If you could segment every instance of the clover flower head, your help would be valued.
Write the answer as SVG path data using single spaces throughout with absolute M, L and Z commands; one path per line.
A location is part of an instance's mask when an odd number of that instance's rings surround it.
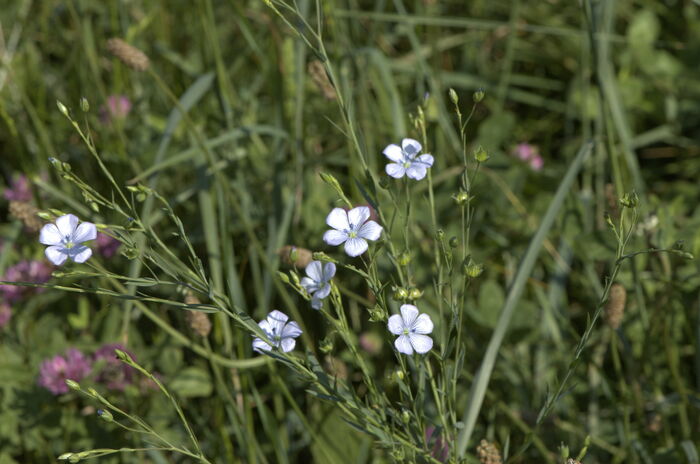
M 539 153 L 539 149 L 536 145 L 532 145 L 528 143 L 521 143 L 516 145 L 512 151 L 513 155 L 524 161 L 528 163 L 533 171 L 540 171 L 542 168 L 544 163 L 543 159 Z
M 4 275 L 0 276 L 0 280 L 11 282 L 28 282 L 38 284 L 46 283 L 51 278 L 52 268 L 49 264 L 42 260 L 23 260 L 7 269 Z M 19 286 L 5 284 L 0 286 L 0 297 L 9 303 L 15 303 L 30 295 L 44 291 L 44 288 L 38 288 Z
M 24 175 L 20 175 L 11 181 L 11 186 L 3 191 L 3 195 L 6 200 L 20 202 L 29 202 L 32 198 L 32 194 L 28 178 Z
M 12 317 L 12 310 L 10 306 L 6 303 L 0 303 L 0 329 L 6 326 L 9 322 Z
M 356 257 L 364 253 L 368 248 L 367 240 L 376 241 L 381 235 L 382 227 L 374 221 L 368 220 L 371 214 L 369 207 L 361 206 L 346 211 L 341 208 L 334 208 L 329 214 L 326 219 L 326 223 L 335 230 L 326 231 L 323 238 L 326 243 L 333 246 L 338 246 L 345 243 L 344 249 L 347 254 L 352 257 Z
M 74 348 L 70 348 L 66 353 L 65 357 L 58 355 L 50 359 L 43 361 L 40 367 L 39 379 L 38 380 L 39 385 L 47 389 L 55 395 L 67 393 L 69 389 L 65 382 L 68 378 L 77 382 L 88 376 L 91 370 L 91 364 L 88 358 L 80 351 Z
M 263 321 L 259 322 L 259 327 L 266 333 L 267 341 L 257 337 L 253 340 L 253 350 L 260 352 L 264 351 L 272 351 L 273 347 L 281 349 L 284 352 L 288 352 L 294 349 L 296 342 L 295 338 L 301 335 L 302 331 L 296 322 L 290 321 L 287 315 L 277 310 L 273 310 Z
M 92 254 L 92 250 L 81 243 L 96 239 L 97 233 L 96 228 L 94 224 L 87 222 L 79 224 L 79 220 L 74 214 L 67 214 L 56 219 L 55 223 L 46 224 L 40 231 L 40 243 L 48 246 L 45 251 L 46 256 L 54 265 L 61 265 L 69 258 L 77 263 L 84 263 Z
M 331 262 L 324 264 L 320 261 L 312 261 L 306 268 L 307 277 L 302 278 L 301 285 L 309 294 L 312 298 L 311 304 L 314 309 L 321 309 L 322 301 L 330 294 L 331 290 L 330 280 L 335 275 L 336 269 L 335 264 Z
M 434 160 L 433 156 L 429 154 L 418 155 L 422 149 L 421 144 L 416 140 L 408 138 L 404 138 L 400 147 L 395 144 L 388 145 L 383 151 L 384 155 L 393 162 L 386 165 L 386 171 L 389 176 L 396 178 L 401 178 L 405 175 L 409 178 L 416 180 L 420 180 L 424 178 L 428 168 L 432 167 Z
M 388 328 L 391 333 L 398 336 L 394 344 L 397 350 L 402 353 L 408 355 L 412 355 L 414 350 L 422 355 L 426 353 L 433 347 L 433 340 L 427 335 L 431 333 L 433 329 L 433 322 L 427 314 L 419 314 L 418 309 L 413 305 L 405 304 L 400 307 L 400 315 L 396 314 L 391 316 L 388 321 Z
M 103 124 L 109 124 L 114 121 L 126 118 L 130 112 L 132 107 L 132 104 L 128 97 L 121 95 L 110 95 L 100 109 L 100 118 Z
M 120 246 L 121 246 L 121 242 L 111 236 L 104 233 L 98 232 L 97 235 L 95 244 L 99 254 L 106 258 L 110 258 L 114 256 L 117 252 Z

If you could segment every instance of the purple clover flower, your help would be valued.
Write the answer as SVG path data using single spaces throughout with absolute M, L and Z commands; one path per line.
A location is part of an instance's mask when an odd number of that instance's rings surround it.
M 28 178 L 24 175 L 20 175 L 12 180 L 10 187 L 5 189 L 3 193 L 4 198 L 8 201 L 29 202 L 32 198 L 32 194 Z
M 128 97 L 124 95 L 110 95 L 100 109 L 99 113 L 101 122 L 104 124 L 110 124 L 116 120 L 121 120 L 126 118 L 130 112 L 132 107 L 132 104 Z
M 98 232 L 96 242 L 95 242 L 97 250 L 99 254 L 106 258 L 110 258 L 114 256 L 117 252 L 121 244 L 118 240 L 104 233 Z
M 50 265 L 43 261 L 35 260 L 30 261 L 24 260 L 7 269 L 5 273 L 0 279 L 1 280 L 12 282 L 27 282 L 39 284 L 46 283 L 51 277 L 52 269 Z M 44 288 L 38 288 L 8 285 L 0 285 L 0 294 L 7 303 L 14 303 L 29 295 L 42 292 Z
M 55 395 L 59 395 L 67 393 L 69 389 L 65 382 L 68 379 L 78 382 L 87 376 L 91 370 L 91 364 L 89 359 L 80 351 L 74 348 L 67 349 L 65 357 L 57 355 L 50 359 L 43 361 L 40 367 L 40 372 L 38 382 L 39 385 L 47 389 Z
M 0 328 L 4 328 L 9 322 L 12 317 L 12 311 L 10 306 L 6 303 L 0 303 Z

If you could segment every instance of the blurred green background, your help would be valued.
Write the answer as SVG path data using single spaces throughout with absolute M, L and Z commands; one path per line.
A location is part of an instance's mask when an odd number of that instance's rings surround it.
M 462 153 L 448 88 L 455 88 L 465 114 L 477 88 L 486 93 L 467 130 L 469 146 L 483 145 L 491 155 L 476 184 L 473 257 L 486 266 L 466 305 L 469 337 L 467 371 L 476 371 L 518 262 L 572 157 L 590 139 L 596 144 L 541 255 L 500 354 L 475 434 L 515 449 L 529 433 L 548 392 L 565 371 L 614 258 L 614 241 L 604 214 L 619 215 L 618 197 L 634 188 L 640 195 L 643 215 L 633 249 L 664 248 L 683 241 L 686 251 L 700 253 L 699 176 L 700 86 L 700 4 L 691 0 L 393 1 L 321 1 L 325 45 L 373 172 L 384 173 L 383 147 L 407 136 L 418 138 L 408 115 L 425 103 L 439 223 L 449 237 L 459 233 L 458 211 L 451 196 L 457 192 Z M 119 183 L 143 182 L 156 188 L 174 207 L 215 282 L 257 321 L 273 307 L 292 308 L 306 304 L 277 282 L 278 252 L 285 244 L 329 252 L 321 237 L 336 194 L 318 178 L 321 171 L 334 173 L 357 204 L 365 202 L 355 180 L 363 173 L 352 144 L 343 132 L 336 96 L 308 47 L 261 1 L 47 1 L 3 0 L 0 10 L 0 176 L 7 187 L 22 172 L 32 180 L 32 206 L 70 211 L 98 222 L 119 221 L 108 212 L 92 213 L 73 188 L 52 171 L 48 157 L 60 159 L 105 194 L 110 187 L 67 120 L 55 107 L 60 99 L 80 121 L 88 123 L 98 150 Z M 212 317 L 215 328 L 206 342 L 192 333 L 183 315 L 152 303 L 153 319 L 127 301 L 48 290 L 12 305 L 12 320 L 0 330 L 0 464 L 52 462 L 62 452 L 93 447 L 133 446 L 133 437 L 98 421 L 88 401 L 69 395 L 55 397 L 35 383 L 41 361 L 74 346 L 91 353 L 104 343 L 124 343 L 177 393 L 214 462 L 390 462 L 369 438 L 351 430 L 331 407 L 304 395 L 304 385 L 289 376 L 289 390 L 306 409 L 291 410 L 271 374 L 275 367 L 235 370 L 207 361 L 154 321 L 161 320 L 206 348 L 230 357 L 250 358 L 250 337 Z M 600 322 L 566 395 L 537 433 L 537 443 L 515 462 L 558 462 L 559 446 L 566 443 L 576 455 L 588 434 L 593 438 L 584 463 L 697 463 L 700 438 L 700 281 L 697 263 L 657 254 L 634 258 L 618 279 L 628 292 L 624 318 L 618 330 Z M 1 273 L 23 259 L 42 259 L 43 249 L 10 210 L 8 201 L 0 200 Z M 217 166 L 239 198 L 242 211 L 226 211 L 210 171 L 158 79 L 171 89 L 218 158 Z M 119 402 L 175 436 L 182 433 L 159 396 L 134 387 L 119 394 Z M 418 209 L 416 279 L 431 288 L 431 219 Z M 150 70 L 139 74 L 108 54 L 106 41 L 119 36 L 150 56 Z M 356 296 L 348 301 L 357 335 L 381 332 L 363 317 L 370 296 L 360 282 L 349 278 L 342 283 Z M 389 388 L 393 357 L 388 345 L 370 355 L 373 367 Z M 156 451 L 139 455 L 105 458 L 104 462 L 186 462 Z M 323 326 L 298 309 L 310 341 L 325 337 Z M 104 265 L 125 274 L 143 272 L 119 254 Z M 541 167 L 519 158 L 525 146 L 540 156 Z M 298 0 L 299 9 L 315 21 L 315 2 Z M 129 109 L 114 108 L 115 95 L 128 99 Z M 80 112 L 81 96 L 89 102 L 90 112 Z

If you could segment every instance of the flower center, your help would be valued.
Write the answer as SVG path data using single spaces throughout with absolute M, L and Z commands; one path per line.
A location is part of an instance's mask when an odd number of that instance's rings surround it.
M 411 162 L 410 161 L 406 161 L 403 163 L 403 167 L 405 168 L 409 168 L 411 166 Z
M 409 335 L 410 332 L 411 334 L 411 330 L 408 328 L 404 328 L 403 330 L 403 334 L 405 335 Z
M 354 230 L 350 230 L 348 233 L 348 237 L 350 238 L 354 238 L 357 237 L 357 231 Z

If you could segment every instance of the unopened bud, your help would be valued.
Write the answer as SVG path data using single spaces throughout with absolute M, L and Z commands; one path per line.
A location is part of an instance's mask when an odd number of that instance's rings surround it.
M 373 322 L 381 322 L 385 321 L 387 317 L 385 311 L 381 308 L 379 307 L 369 308 L 370 317 L 370 321 Z
M 411 418 L 411 416 L 409 412 L 405 410 L 403 410 L 401 416 L 403 422 L 407 424 L 410 422 Z
M 319 345 L 319 348 L 321 352 L 325 353 L 329 353 L 333 350 L 333 346 L 334 346 L 332 341 L 330 338 L 326 337 L 327 338 L 322 339 Z
M 87 98 L 83 97 L 81 97 L 80 102 L 80 106 L 82 111 L 87 113 L 90 109 L 90 106 L 88 101 Z
M 474 157 L 477 162 L 482 163 L 487 162 L 490 157 L 485 149 L 481 146 L 479 146 L 474 152 Z
M 483 270 L 483 264 L 476 263 L 469 259 L 469 262 L 464 266 L 464 270 L 465 274 L 471 278 L 477 278 L 482 274 Z
M 484 90 L 480 88 L 476 91 L 475 91 L 473 95 L 473 99 L 475 103 L 478 103 L 482 101 L 485 95 L 485 94 Z
M 106 422 L 113 422 L 113 416 L 109 411 L 101 409 L 100 408 L 97 412 L 97 413 L 100 418 Z
M 400 287 L 398 287 L 394 289 L 393 299 L 397 301 L 405 301 L 409 298 L 409 293 L 407 289 Z
M 454 89 L 450 88 L 449 91 L 449 95 L 450 99 L 453 103 L 453 104 L 457 105 L 459 100 L 457 92 Z
M 409 291 L 409 297 L 407 297 L 411 300 L 415 300 L 420 299 L 423 295 L 423 291 L 422 291 L 417 288 L 411 288 Z
M 403 266 L 407 266 L 411 261 L 411 256 L 410 252 L 404 252 L 399 255 L 397 260 L 400 265 Z
M 449 246 L 452 248 L 457 248 L 459 244 L 458 239 L 456 236 L 454 236 L 449 239 Z
M 632 209 L 637 207 L 639 203 L 639 198 L 635 191 L 631 191 L 633 192 L 625 193 L 620 200 L 620 204 L 624 207 Z
M 75 381 L 70 379 L 66 379 L 65 382 L 68 387 L 73 390 L 79 391 L 81 388 L 78 382 Z
M 462 206 L 466 205 L 469 201 L 470 197 L 468 193 L 464 191 L 459 191 L 458 193 L 453 196 L 453 198 L 456 204 Z
M 59 111 L 67 117 L 69 117 L 69 113 L 67 107 L 61 102 L 57 100 L 56 102 L 58 107 Z

